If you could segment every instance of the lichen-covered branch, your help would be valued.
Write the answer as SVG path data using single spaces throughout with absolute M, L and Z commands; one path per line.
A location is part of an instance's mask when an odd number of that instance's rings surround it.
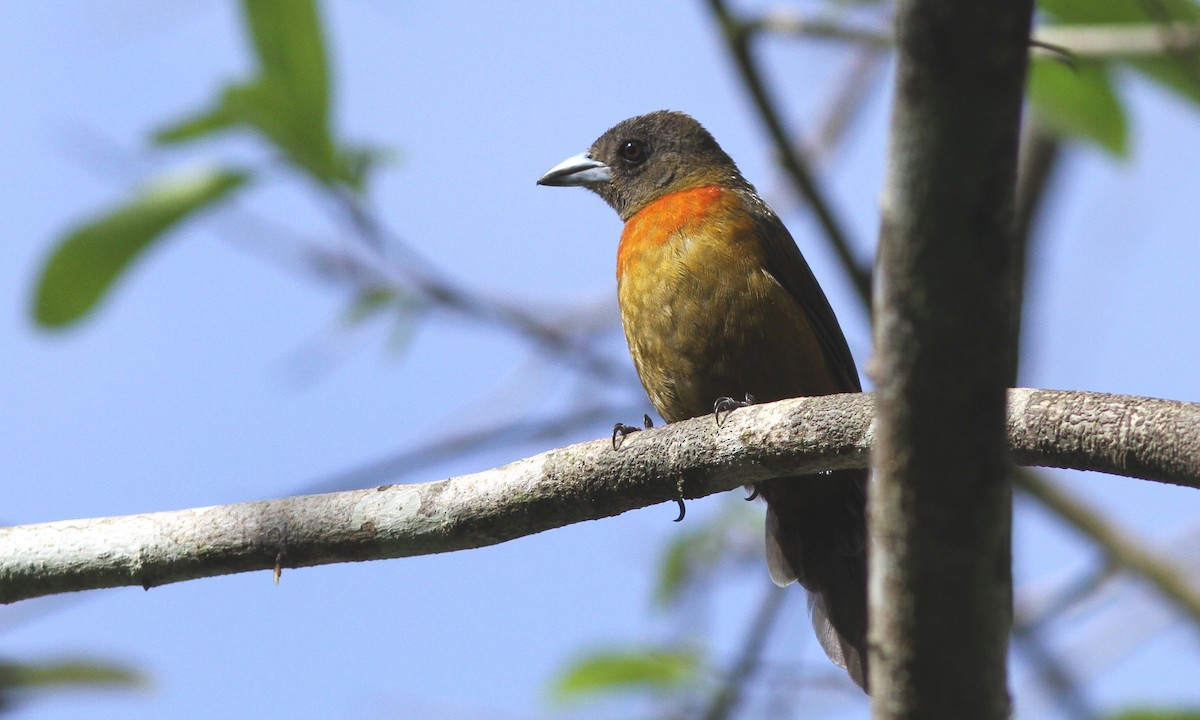
M 874 434 L 874 404 L 870 393 L 787 400 L 737 410 L 718 427 L 710 417 L 636 433 L 614 450 L 608 438 L 561 448 L 480 473 L 432 482 L 130 516 L 56 522 L 0 529 L 0 603 L 58 593 L 119 586 L 150 586 L 231 573 L 431 554 L 486 546 L 582 521 L 598 519 L 677 498 L 679 487 L 686 498 L 697 498 L 756 481 L 829 469 L 867 466 Z M 1200 404 L 1091 393 L 1020 389 L 1011 391 L 1009 434 L 1015 457 L 1023 463 L 1096 470 L 1200 488 Z

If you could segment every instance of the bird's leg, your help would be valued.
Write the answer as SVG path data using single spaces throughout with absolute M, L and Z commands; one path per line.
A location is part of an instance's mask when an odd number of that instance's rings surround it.
M 643 419 L 643 426 L 642 428 L 622 423 L 616 423 L 613 428 L 612 441 L 613 449 L 617 450 L 620 445 L 618 438 L 622 440 L 627 436 L 643 429 L 651 429 L 653 426 L 653 421 L 648 414 L 644 414 Z
M 653 419 L 647 414 L 643 414 L 643 428 L 623 423 L 616 423 L 613 430 L 612 441 L 614 450 L 619 449 L 620 443 L 626 436 L 645 429 L 650 429 L 654 427 Z M 673 522 L 679 522 L 683 520 L 686 514 L 686 508 L 683 496 L 683 479 L 681 476 L 677 483 L 677 494 L 676 499 L 679 509 L 679 514 Z
M 723 422 L 723 414 L 726 417 L 734 410 L 755 404 L 755 398 L 749 393 L 745 393 L 745 400 L 737 400 L 731 397 L 727 396 L 719 398 L 715 401 L 713 408 L 716 424 L 720 427 Z
M 717 399 L 714 404 L 714 414 L 717 425 L 720 427 L 722 423 L 722 412 L 727 417 L 733 410 L 755 404 L 755 399 L 750 393 L 746 393 L 744 400 L 740 401 L 728 396 L 722 397 Z M 750 494 L 744 499 L 751 502 L 759 496 L 759 489 L 755 484 L 750 487 Z

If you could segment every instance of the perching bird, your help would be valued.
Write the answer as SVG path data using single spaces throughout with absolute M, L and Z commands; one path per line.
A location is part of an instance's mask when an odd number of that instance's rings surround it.
M 685 113 L 659 111 L 625 120 L 601 135 L 588 151 L 554 166 L 537 181 L 541 185 L 582 186 L 599 194 L 625 222 L 617 253 L 618 300 L 626 338 L 641 382 L 658 413 L 669 423 L 712 413 L 718 398 L 746 398 L 757 402 L 862 390 L 855 364 L 834 312 L 788 230 L 705 128 Z M 798 580 L 808 591 L 813 624 L 822 648 L 865 691 L 867 654 L 865 470 L 846 470 L 763 482 L 756 489 L 767 502 L 766 555 L 771 578 L 781 586 Z

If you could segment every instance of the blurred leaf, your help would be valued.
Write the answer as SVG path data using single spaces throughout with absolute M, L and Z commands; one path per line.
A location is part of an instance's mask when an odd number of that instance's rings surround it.
M 358 295 L 345 314 L 344 321 L 350 327 L 359 325 L 394 305 L 400 296 L 396 288 L 376 286 L 367 288 Z
M 329 183 L 341 178 L 344 168 L 331 135 L 329 124 L 329 85 L 327 64 L 319 17 L 314 0 L 244 0 L 243 7 L 260 65 L 260 76 L 255 82 L 231 87 L 226 91 L 224 103 L 264 133 L 296 163 L 306 169 L 322 182 Z
M 1080 24 L 1119 23 L 1129 24 L 1154 22 L 1159 19 L 1147 13 L 1146 3 L 1123 0 L 1039 0 L 1038 6 L 1040 11 L 1048 13 L 1060 22 Z M 1191 0 L 1155 0 L 1165 14 L 1175 19 L 1200 18 L 1200 6 Z
M 1197 62 L 1197 55 L 1193 54 L 1188 57 L 1166 57 L 1159 59 L 1140 59 L 1128 61 L 1132 67 L 1172 91 L 1195 104 L 1200 104 L 1200 62 Z M 1183 63 L 1191 63 L 1191 69 Z
M 51 689 L 58 687 L 84 686 L 105 688 L 145 686 L 147 680 L 143 675 L 127 667 L 106 661 L 86 660 L 67 660 L 42 664 L 0 662 L 0 692 L 7 694 L 14 690 Z
M 686 588 L 691 585 L 702 575 L 706 575 L 718 564 L 722 551 L 722 536 L 717 528 L 709 527 L 696 530 L 686 530 L 679 533 L 669 544 L 660 564 L 658 580 L 654 593 L 655 604 L 666 606 L 678 600 Z
M 660 563 L 657 583 L 654 592 L 655 603 L 667 606 L 677 599 L 692 573 L 695 563 L 693 559 L 696 533 L 691 531 L 684 531 L 677 534 L 675 538 L 669 543 Z
M 350 328 L 359 326 L 387 312 L 391 315 L 392 326 L 388 334 L 386 348 L 393 353 L 398 353 L 408 348 L 412 337 L 417 313 L 422 306 L 415 296 L 400 287 L 373 286 L 361 291 L 343 315 L 342 322 Z
M 362 146 L 363 147 L 340 147 L 338 157 L 339 169 L 338 174 L 339 178 L 354 190 L 362 190 L 368 175 L 378 166 L 395 163 L 399 159 L 400 153 L 394 149 Z
M 1078 137 L 1095 143 L 1115 156 L 1124 157 L 1128 149 L 1128 131 L 1125 113 L 1104 66 L 1098 63 L 1078 62 L 1074 68 L 1052 58 L 1034 57 L 1031 67 L 1029 81 L 1029 95 L 1034 107 L 1047 125 L 1063 134 Z
M 222 104 L 214 108 L 194 114 L 168 124 L 152 132 L 152 141 L 161 145 L 185 142 L 201 138 L 206 135 L 225 130 L 240 124 L 240 118 Z
M 267 84 L 278 86 L 289 99 L 289 103 L 303 120 L 326 124 L 329 93 L 327 63 L 320 22 L 314 0 L 245 0 L 243 6 L 259 61 L 263 78 Z
M 686 590 L 716 573 L 726 561 L 745 557 L 746 540 L 752 537 L 754 560 L 761 563 L 761 513 L 754 511 L 753 505 L 740 500 L 732 500 L 723 506 L 723 510 L 708 521 L 680 532 L 667 547 L 660 562 L 657 584 L 654 593 L 655 604 L 666 607 L 678 601 Z
M 153 140 L 161 145 L 195 140 L 213 133 L 239 127 L 253 128 L 288 160 L 323 185 L 340 183 L 354 190 L 361 190 L 368 173 L 386 154 L 373 148 L 340 147 L 333 137 L 330 124 L 330 82 L 320 20 L 314 0 L 243 0 L 243 10 L 259 66 L 253 79 L 228 83 L 212 106 L 193 113 L 154 131 Z
M 211 205 L 245 182 L 248 176 L 241 172 L 224 169 L 206 169 L 159 180 L 145 187 L 131 200 L 73 230 L 61 239 L 41 270 L 34 303 L 34 319 L 45 328 L 59 328 L 78 321 L 94 309 L 116 280 L 134 261 L 169 229 L 195 212 Z
M 1200 5 L 1192 0 L 1156 0 L 1152 3 L 1123 0 L 1041 0 L 1039 8 L 1050 15 L 1053 21 L 1075 24 L 1159 24 L 1163 22 L 1180 21 L 1200 22 Z M 1167 54 L 1160 58 L 1124 60 L 1131 67 L 1195 103 L 1200 103 L 1200 53 L 1190 51 Z
M 287 95 L 287 87 L 260 80 L 253 83 L 229 86 L 223 96 L 224 107 L 258 130 L 294 164 L 306 170 L 320 183 L 329 184 L 338 176 L 340 168 L 324 118 L 306 122 L 300 112 L 293 107 L 292 98 Z
M 580 696 L 633 691 L 647 691 L 659 693 L 676 689 L 694 679 L 699 662 L 695 654 L 691 652 L 659 649 L 599 652 L 586 656 L 569 667 L 552 689 L 553 699 L 560 701 L 576 699 Z
M 1139 710 L 1123 712 L 1113 716 L 1111 720 L 1200 720 L 1200 710 L 1192 710 L 1184 711 L 1176 710 L 1172 711 L 1166 710 Z
M 421 308 L 421 304 L 414 298 L 410 296 L 406 296 L 399 299 L 396 305 L 397 310 L 391 330 L 388 335 L 386 346 L 387 350 L 396 355 L 409 347 L 413 338 L 418 312 Z

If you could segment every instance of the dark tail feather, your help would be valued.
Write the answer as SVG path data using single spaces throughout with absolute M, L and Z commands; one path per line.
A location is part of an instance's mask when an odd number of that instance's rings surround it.
M 813 627 L 819 642 L 832 662 L 847 670 L 851 678 L 864 692 L 868 692 L 867 675 L 865 572 L 860 581 L 847 577 L 839 581 L 828 583 L 824 591 L 809 593 L 809 603 Z
M 765 484 L 759 489 L 768 503 L 766 530 L 767 560 L 772 579 L 781 586 L 798 580 L 808 591 L 812 621 L 818 640 L 832 662 L 846 669 L 853 681 L 867 692 L 867 596 L 865 522 L 865 473 L 861 471 L 841 471 L 825 475 L 780 480 Z

